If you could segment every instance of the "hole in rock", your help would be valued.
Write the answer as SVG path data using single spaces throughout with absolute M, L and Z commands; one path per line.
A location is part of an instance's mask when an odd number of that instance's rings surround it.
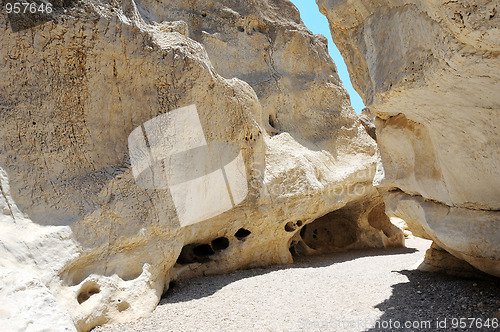
M 304 256 L 308 255 L 308 248 L 306 244 L 301 240 L 297 241 L 292 241 L 290 245 L 289 250 L 292 256 L 295 257 Z
M 348 217 L 349 215 L 348 211 L 344 211 L 342 209 L 328 213 L 324 216 L 317 219 L 311 223 L 304 226 L 300 233 L 302 239 L 307 246 L 313 249 L 327 252 L 330 251 L 335 251 L 346 247 L 356 242 L 357 241 L 358 225 L 353 219 Z
M 188 244 L 183 247 L 179 256 L 177 260 L 177 263 L 182 265 L 186 264 L 197 263 L 204 263 L 210 261 L 208 257 L 215 253 L 211 246 L 208 244 Z
M 288 222 L 285 226 L 285 228 L 284 226 L 286 232 L 292 232 L 296 230 L 296 227 L 295 223 L 291 222 Z
M 81 304 L 86 301 L 93 295 L 99 293 L 100 293 L 100 289 L 97 283 L 93 281 L 92 281 L 84 283 L 77 296 L 77 300 L 79 304 Z
M 298 220 L 296 223 L 297 226 L 300 227 L 304 224 L 303 223 L 301 220 Z
M 214 251 L 212 248 L 209 244 L 201 244 L 203 245 L 199 245 L 193 248 L 193 252 L 195 256 L 203 257 L 207 257 L 212 255 L 216 253 Z
M 183 247 L 177 261 L 178 264 L 189 264 L 197 262 L 199 262 L 199 260 L 195 255 L 193 251 L 193 250 L 196 245 L 194 244 L 188 244 Z
M 129 303 L 125 301 L 120 301 L 120 299 L 118 305 L 117 303 L 117 308 L 119 312 L 122 312 L 128 309 L 129 307 L 130 309 L 130 305 Z
M 218 251 L 228 248 L 229 244 L 229 240 L 225 237 L 220 237 L 215 239 L 211 242 L 211 243 L 213 250 Z
M 275 128 L 275 122 L 272 116 L 273 115 L 269 115 L 269 125 L 274 128 Z
M 317 239 L 318 230 L 316 229 L 315 229 L 312 234 L 312 237 L 315 239 Z
M 296 242 L 294 241 L 292 241 L 290 245 L 289 250 L 291 254 L 293 257 L 298 256 L 296 249 L 295 250 Z
M 239 240 L 242 240 L 251 234 L 251 231 L 248 230 L 243 228 L 241 228 L 235 233 L 235 237 Z
M 238 26 L 237 29 L 239 32 L 244 32 L 245 30 L 243 26 Z

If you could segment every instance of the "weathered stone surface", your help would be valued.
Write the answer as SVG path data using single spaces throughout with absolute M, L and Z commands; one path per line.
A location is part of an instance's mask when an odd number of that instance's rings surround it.
M 318 0 L 319 9 L 328 17 L 333 38 L 346 60 L 354 85 L 376 116 L 377 138 L 382 158 L 375 181 L 379 188 L 398 191 L 385 196 L 386 206 L 393 206 L 388 211 L 408 222 L 414 232 L 433 240 L 449 252 L 487 273 L 500 276 L 500 139 L 498 132 L 500 101 L 500 19 L 498 2 L 485 0 L 469 1 L 346 1 Z
M 457 257 L 469 262 L 480 270 L 496 275 L 500 273 L 499 266 L 495 261 L 498 254 L 498 233 L 496 229 L 496 217 L 487 211 L 475 210 L 451 207 L 426 200 L 420 197 L 410 196 L 401 192 L 391 192 L 385 196 L 387 214 L 398 216 L 407 222 L 414 235 L 432 240 L 438 245 Z
M 434 243 L 432 243 L 431 247 L 427 250 L 423 262 L 418 267 L 419 270 L 423 271 L 447 274 L 464 278 L 492 278 L 492 277 L 478 270 L 468 263 L 467 262 L 452 255 Z
M 0 122 L 1 228 L 0 241 L 1 275 L 26 270 L 25 278 L 1 279 L 9 303 L 2 303 L 0 318 L 12 330 L 23 330 L 30 324 L 35 329 L 51 328 L 86 330 L 108 321 L 123 321 L 145 316 L 154 308 L 172 280 L 257 266 L 292 262 L 292 255 L 355 248 L 401 245 L 404 237 L 388 223 L 381 197 L 372 185 L 377 159 L 376 144 L 365 131 L 351 107 L 326 48 L 324 38 L 312 35 L 301 22 L 297 10 L 285 0 L 253 2 L 239 1 L 111 2 L 82 1 L 77 7 L 55 12 L 52 19 L 28 29 L 12 30 L 7 17 L 0 13 Z M 183 225 L 176 207 L 178 196 L 171 190 L 144 187 L 137 181 L 129 152 L 130 134 L 139 127 L 146 132 L 145 122 L 194 104 L 200 121 L 176 130 L 189 137 L 196 126 L 203 127 L 203 141 L 212 148 L 218 143 L 236 145 L 245 166 L 240 168 L 248 193 L 240 204 L 208 219 Z M 328 215 L 317 222 L 330 225 L 320 243 L 304 239 L 319 218 Z M 204 171 L 206 158 L 182 164 L 187 174 Z M 328 220 L 354 230 L 342 241 Z M 36 293 L 37 301 L 26 304 L 25 290 Z M 196 177 L 200 190 L 211 185 L 205 177 Z M 192 204 L 191 209 L 211 209 L 205 200 L 204 205 Z M 230 188 L 232 177 L 225 175 L 225 187 Z M 219 204 L 215 191 L 212 204 Z
M 376 129 L 374 121 L 375 121 L 375 118 L 371 112 L 368 108 L 364 108 L 360 116 L 360 120 L 365 129 L 370 136 L 371 137 L 375 140 L 376 140 Z

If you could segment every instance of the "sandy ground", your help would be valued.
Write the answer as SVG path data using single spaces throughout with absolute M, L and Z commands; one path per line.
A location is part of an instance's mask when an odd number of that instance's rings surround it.
M 500 284 L 498 279 L 484 280 L 464 279 L 417 271 L 416 267 L 431 242 L 419 239 L 408 239 L 406 248 L 379 250 L 356 251 L 332 255 L 302 258 L 293 265 L 269 267 L 236 272 L 226 275 L 197 278 L 177 283 L 165 296 L 150 317 L 126 324 L 110 324 L 95 328 L 94 331 L 324 331 L 500 331 L 493 326 L 500 321 Z

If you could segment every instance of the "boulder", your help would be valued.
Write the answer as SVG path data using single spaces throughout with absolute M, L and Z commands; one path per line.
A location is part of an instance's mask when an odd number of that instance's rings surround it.
M 369 137 L 349 103 L 348 95 L 340 82 L 323 37 L 313 35 L 304 26 L 295 7 L 286 0 L 238 1 L 129 1 L 107 2 L 87 0 L 76 3 L 55 3 L 51 15 L 31 17 L 0 15 L 0 191 L 0 271 L 4 296 L 0 319 L 11 330 L 89 330 L 100 323 L 126 321 L 149 315 L 173 280 L 267 265 L 293 263 L 293 256 L 359 248 L 397 246 L 404 242 L 402 234 L 389 223 L 380 193 L 372 184 L 378 156 L 375 141 Z
M 486 273 L 500 277 L 500 137 L 498 128 L 500 121 L 498 114 L 500 107 L 500 19 L 498 2 L 486 0 L 466 1 L 395 1 L 391 0 L 363 1 L 346 1 L 318 0 L 320 11 L 328 17 L 334 41 L 345 58 L 354 85 L 371 111 L 376 115 L 377 139 L 381 155 L 381 162 L 378 167 L 375 184 L 387 193 L 383 196 L 390 216 L 399 217 L 408 222 L 414 234 L 434 240 L 438 246 Z

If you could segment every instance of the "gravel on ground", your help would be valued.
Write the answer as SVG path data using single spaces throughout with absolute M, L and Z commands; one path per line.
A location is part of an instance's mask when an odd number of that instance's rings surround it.
M 139 331 L 327 331 L 499 331 L 500 313 L 500 285 L 497 279 L 465 279 L 415 270 L 430 245 L 430 241 L 414 238 L 406 240 L 407 248 L 355 251 L 319 256 L 298 258 L 294 264 L 239 271 L 224 275 L 203 277 L 178 282 L 165 295 L 156 309 L 149 317 L 128 323 L 108 324 L 94 328 L 95 332 L 114 331 L 118 332 Z

